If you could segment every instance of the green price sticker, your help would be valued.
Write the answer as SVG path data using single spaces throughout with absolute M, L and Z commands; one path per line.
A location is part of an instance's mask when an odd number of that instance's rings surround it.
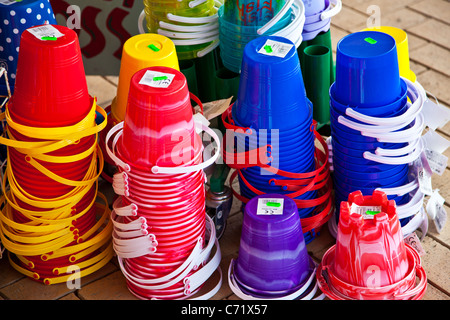
M 266 205 L 270 207 L 280 207 L 281 205 L 281 203 L 273 202 L 267 202 Z
M 153 44 L 151 44 L 147 47 L 150 48 L 152 51 L 157 52 L 161 50 Z
M 46 40 L 55 41 L 58 39 L 55 37 L 43 36 L 45 37 L 41 37 L 41 40 Z
M 364 39 L 364 40 L 369 43 L 372 44 L 376 44 L 377 42 L 377 41 L 369 37 L 367 38 Z

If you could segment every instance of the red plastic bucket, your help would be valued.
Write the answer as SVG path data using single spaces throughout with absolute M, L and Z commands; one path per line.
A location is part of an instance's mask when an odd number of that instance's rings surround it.
M 150 167 L 154 165 L 165 166 L 179 166 L 193 159 L 198 153 L 201 143 L 195 131 L 192 106 L 185 76 L 180 72 L 174 69 L 166 67 L 151 67 L 136 72 L 132 78 L 124 123 L 123 134 L 120 146 L 121 152 L 128 163 L 144 167 Z
M 88 92 L 81 52 L 77 34 L 72 30 L 64 26 L 53 25 L 62 35 L 53 41 L 39 39 L 27 30 L 22 33 L 15 86 L 15 92 L 9 104 L 9 109 L 13 120 L 21 124 L 36 127 L 56 127 L 72 125 L 82 120 L 88 113 L 92 106 Z

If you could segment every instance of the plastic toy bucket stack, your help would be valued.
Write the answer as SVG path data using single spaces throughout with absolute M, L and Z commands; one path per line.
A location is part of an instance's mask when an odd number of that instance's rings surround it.
M 317 291 L 317 284 L 315 276 L 316 265 L 308 254 L 303 236 L 301 223 L 295 202 L 289 197 L 276 194 L 268 194 L 252 198 L 245 207 L 238 258 L 231 261 L 229 268 L 228 282 L 233 292 L 242 299 L 312 299 Z
M 168 38 L 158 34 L 146 33 L 133 36 L 126 41 L 123 48 L 118 82 L 117 93 L 110 106 L 104 108 L 108 113 L 108 121 L 106 129 L 100 134 L 100 145 L 103 151 L 105 150 L 105 140 L 107 132 L 115 125 L 125 119 L 126 108 L 131 79 L 136 72 L 142 69 L 153 66 L 164 66 L 179 70 L 179 63 L 173 42 Z M 115 164 L 104 151 L 105 155 L 105 169 L 101 176 L 112 183 L 112 177 L 115 172 Z
M 425 293 L 427 286 L 427 278 L 417 251 L 405 243 L 396 210 L 395 202 L 387 198 L 386 194 L 380 191 L 374 191 L 372 195 L 364 196 L 358 190 L 349 195 L 348 201 L 342 202 L 340 206 L 340 218 L 336 243 L 325 253 L 317 270 L 317 277 L 320 288 L 329 299 L 336 300 L 420 300 Z M 416 285 L 416 277 L 420 279 Z
M 220 52 L 223 63 L 226 68 L 236 73 L 240 73 L 244 48 L 250 41 L 261 36 L 278 36 L 286 38 L 293 42 L 297 48 L 302 41 L 302 37 L 301 33 L 303 29 L 304 19 L 304 4 L 299 0 L 288 0 L 281 6 L 282 1 L 274 1 L 267 3 L 261 3 L 256 4 L 249 1 L 225 1 L 225 4 L 219 8 L 218 14 L 219 20 L 219 26 Z
M 5 68 L 8 73 L 8 80 L 12 94 L 13 93 L 15 84 L 18 55 L 20 47 L 20 40 L 22 32 L 26 29 L 34 26 L 41 25 L 47 22 L 51 24 L 56 24 L 56 20 L 50 2 L 45 0 L 23 0 L 21 1 L 4 1 L 0 3 L 0 66 Z M 0 95 L 7 95 L 5 80 L 2 77 L 0 80 Z
M 370 195 L 376 188 L 384 191 L 399 207 L 399 217 L 404 229 L 405 236 L 414 231 L 426 217 L 415 202 L 418 197 L 424 199 L 420 191 L 416 170 L 410 165 L 420 158 L 423 148 L 421 137 L 424 126 L 421 110 L 426 97 L 424 90 L 419 85 L 399 76 L 398 60 L 395 40 L 388 34 L 371 31 L 364 31 L 351 34 L 341 39 L 337 46 L 336 69 L 336 81 L 330 88 L 330 98 L 331 138 L 327 141 L 331 150 L 334 171 L 334 183 L 336 198 L 336 206 L 347 198 L 351 192 L 359 190 L 365 195 Z M 339 222 L 337 218 L 333 223 Z
M 315 131 L 312 118 L 312 107 L 303 90 L 303 81 L 296 49 L 292 42 L 285 38 L 269 36 L 271 37 L 260 37 L 248 43 L 244 51 L 239 91 L 236 102 L 223 114 L 222 119 L 228 131 L 226 138 L 227 143 L 224 158 L 227 165 L 238 170 L 233 175 L 233 180 L 239 173 L 240 193 L 237 197 L 245 203 L 259 194 L 276 193 L 292 197 L 297 204 L 302 223 L 306 242 L 311 241 L 322 224 L 327 221 L 332 201 L 330 196 L 331 188 L 331 180 L 328 169 L 327 150 L 325 143 Z M 322 143 L 323 151 L 315 147 L 315 137 Z
M 194 119 L 186 78 L 176 69 L 165 67 L 149 67 L 136 72 L 131 79 L 125 120 L 112 128 L 107 135 L 107 151 L 120 170 L 113 176 L 113 188 L 118 197 L 113 206 L 112 217 L 114 225 L 113 240 L 116 253 L 130 292 L 140 299 L 183 299 L 190 298 L 200 290 L 203 284 L 214 272 L 220 264 L 220 251 L 215 234 L 214 224 L 205 211 L 205 176 L 202 169 L 208 166 L 218 158 L 218 152 L 211 158 L 203 163 L 202 151 L 202 141 L 196 130 L 198 126 Z M 218 284 L 205 297 L 211 296 L 220 288 L 221 278 Z M 218 137 L 206 126 L 205 130 L 212 135 L 219 145 Z
M 144 9 L 141 14 L 138 25 L 141 34 L 145 32 L 142 25 L 145 17 L 148 32 L 153 33 L 157 33 L 167 36 L 175 43 L 179 60 L 186 60 L 204 56 L 218 46 L 219 42 L 217 15 L 218 6 L 222 5 L 222 1 L 206 0 L 174 0 L 164 1 L 144 0 Z
M 7 204 L 2 211 L 1 236 L 3 245 L 8 249 L 12 266 L 24 274 L 47 284 L 65 282 L 72 273 L 67 271 L 70 266 L 80 267 L 80 277 L 98 270 L 112 258 L 113 253 L 111 239 L 112 223 L 108 221 L 109 211 L 106 198 L 97 192 L 98 164 L 101 172 L 103 160 L 101 151 L 97 143 L 97 133 L 107 125 L 105 120 L 99 125 L 95 124 L 96 111 L 106 116 L 102 108 L 96 106 L 95 99 L 89 97 L 78 38 L 75 32 L 63 26 L 43 25 L 27 29 L 22 34 L 14 94 L 8 103 L 5 114 L 7 125 L 8 139 L 2 138 L 0 142 L 8 147 L 8 161 L 3 187 L 8 181 L 10 189 L 1 200 Z M 104 203 L 95 203 L 98 195 Z

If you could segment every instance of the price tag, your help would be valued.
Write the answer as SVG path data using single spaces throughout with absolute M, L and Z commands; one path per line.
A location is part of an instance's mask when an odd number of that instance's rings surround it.
M 257 211 L 257 215 L 283 215 L 284 199 L 276 198 L 275 198 L 259 198 L 258 201 Z
M 441 233 L 445 225 L 447 218 L 447 213 L 443 205 L 436 205 L 436 218 L 433 220 L 435 225 L 438 232 L 439 233 Z
M 426 157 L 425 152 L 422 152 L 419 158 L 414 161 L 413 165 L 413 169 L 419 182 L 419 186 L 420 190 L 423 194 L 431 196 L 433 192 L 432 188 L 432 184 L 431 177 L 433 173 L 431 168 Z
M 440 234 L 445 224 L 447 219 L 447 214 L 444 205 L 445 199 L 439 194 L 439 190 L 437 188 L 432 194 L 427 204 L 426 209 L 429 216 L 433 220 L 437 230 Z
M 430 129 L 435 130 L 444 126 L 450 119 L 450 111 L 447 107 L 443 106 L 442 107 L 439 103 L 435 103 L 429 99 L 424 102 L 423 107 L 422 114 L 424 117 L 425 122 Z
M 33 35 L 38 39 L 43 41 L 48 40 L 55 40 L 60 37 L 64 36 L 64 34 L 62 33 L 52 25 L 45 25 L 41 26 L 25 29 Z
M 445 156 L 440 153 L 433 150 L 427 149 L 425 149 L 425 154 L 429 165 L 432 171 L 432 172 L 436 173 L 441 176 L 444 173 L 447 166 L 448 161 L 448 157 Z
M 359 206 L 354 203 L 353 203 L 350 209 L 350 213 L 354 213 L 359 214 L 365 219 L 373 219 L 375 214 L 380 213 L 383 207 L 379 206 Z
M 169 87 L 173 80 L 175 76 L 174 74 L 164 73 L 159 72 L 150 70 L 147 70 L 144 75 L 139 82 L 139 84 L 141 84 L 156 88 L 165 88 Z
M 422 137 L 422 140 L 425 144 L 426 148 L 430 150 L 433 150 L 439 153 L 444 153 L 447 148 L 450 147 L 450 141 L 440 135 L 433 130 L 429 129 Z
M 280 42 L 275 41 L 271 40 L 267 40 L 260 50 L 259 49 L 258 53 L 270 56 L 281 57 L 279 58 L 284 58 L 288 53 L 294 46 L 291 44 Z
M 421 244 L 420 240 L 415 232 L 413 232 L 404 239 L 405 243 L 406 243 L 415 249 L 421 257 L 422 256 L 426 254 L 426 253 Z

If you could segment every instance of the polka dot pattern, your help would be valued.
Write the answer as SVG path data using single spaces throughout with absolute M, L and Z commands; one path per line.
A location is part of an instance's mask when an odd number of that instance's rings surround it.
M 21 1 L 9 6 L 4 10 L 6 6 L 0 4 L 0 61 L 6 64 L 8 71 L 8 75 L 11 80 L 15 80 L 16 76 L 15 71 L 17 67 L 17 63 L 20 44 L 20 35 L 27 29 L 34 26 L 44 24 L 45 20 L 52 24 L 57 24 L 50 2 L 47 0 L 23 0 Z M 2 94 L 2 85 L 0 82 L 0 94 Z M 9 84 L 15 83 L 13 81 Z

